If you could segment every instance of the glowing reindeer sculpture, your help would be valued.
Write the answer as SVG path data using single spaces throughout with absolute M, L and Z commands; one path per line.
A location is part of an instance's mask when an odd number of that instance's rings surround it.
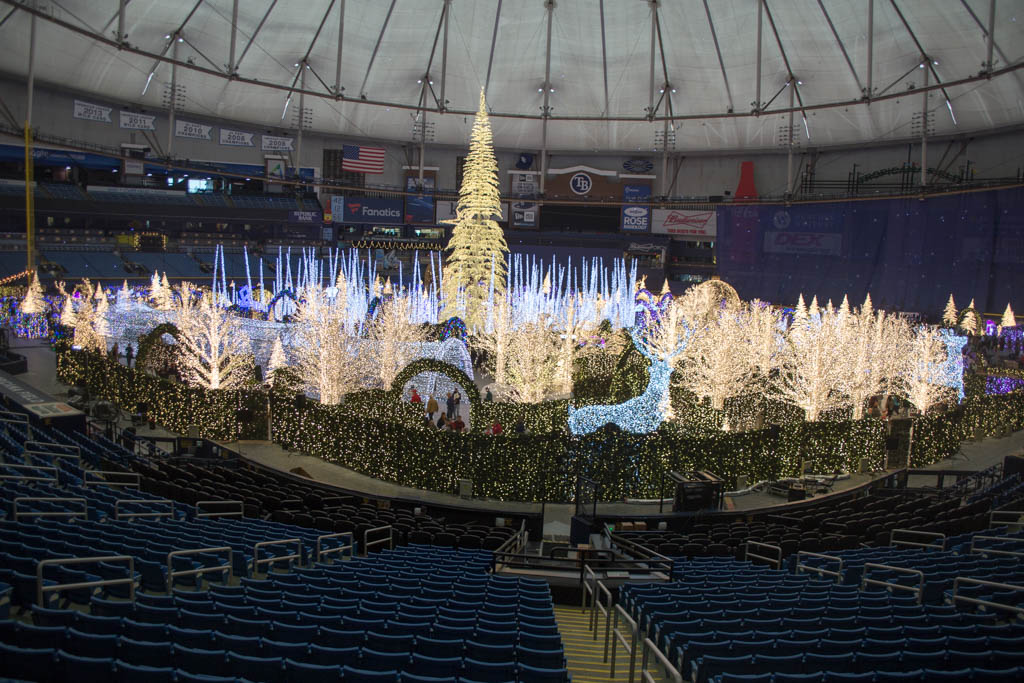
M 568 425 L 571 433 L 578 435 L 591 433 L 607 424 L 614 424 L 623 430 L 633 433 L 655 432 L 670 412 L 669 397 L 669 385 L 675 359 L 686 349 L 693 335 L 693 327 L 684 320 L 678 304 L 673 305 L 658 319 L 653 319 L 645 326 L 637 325 L 630 329 L 632 341 L 637 350 L 651 362 L 649 370 L 649 383 L 641 395 L 616 405 L 596 405 L 575 409 L 570 403 Z

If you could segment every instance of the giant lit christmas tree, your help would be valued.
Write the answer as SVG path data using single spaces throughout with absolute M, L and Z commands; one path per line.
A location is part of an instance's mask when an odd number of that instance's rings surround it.
M 453 232 L 448 247 L 449 255 L 443 272 L 445 297 L 449 307 L 453 306 L 461 290 L 465 303 L 465 322 L 471 328 L 483 328 L 485 306 L 490 298 L 492 275 L 494 296 L 503 296 L 506 280 L 506 256 L 508 249 L 502 230 L 495 219 L 501 217 L 498 171 L 484 94 L 481 89 L 479 109 L 474 122 L 469 154 L 466 158 Z

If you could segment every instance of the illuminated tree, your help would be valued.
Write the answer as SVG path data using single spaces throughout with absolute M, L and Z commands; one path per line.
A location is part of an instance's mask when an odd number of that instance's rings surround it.
M 274 382 L 274 374 L 277 370 L 288 367 L 288 362 L 280 336 L 277 336 L 274 341 L 265 376 L 265 381 L 273 387 Z
M 77 322 L 74 306 L 74 299 L 73 294 L 67 292 L 65 283 L 61 281 L 56 284 L 59 294 L 63 297 L 63 301 L 60 319 L 62 325 L 72 329 L 76 326 Z
M 745 323 L 740 330 L 742 343 L 750 355 L 752 383 L 762 390 L 767 389 L 771 374 L 778 366 L 778 358 L 782 343 L 781 313 L 763 301 L 752 300 L 746 310 Z
M 97 336 L 102 342 L 104 349 L 106 345 L 106 340 L 110 335 L 110 328 L 108 318 L 109 306 L 109 302 L 105 293 L 101 285 L 97 285 L 96 290 L 96 306 L 93 326 Z
M 378 306 L 375 317 L 367 326 L 367 336 L 372 352 L 372 370 L 380 386 L 386 389 L 390 387 L 398 373 L 417 357 L 420 346 L 426 339 L 426 333 L 423 326 L 410 322 L 410 300 L 404 297 L 394 297 L 384 301 Z
M 492 136 L 483 90 L 481 89 L 479 108 L 473 126 L 469 153 L 466 158 L 455 219 L 451 222 L 454 226 L 447 249 L 449 253 L 443 272 L 444 295 L 450 307 L 462 291 L 466 308 L 464 319 L 470 329 L 483 327 L 486 302 L 490 297 L 491 282 L 493 273 L 494 297 L 504 295 L 506 280 L 506 256 L 508 249 L 502 230 L 494 218 L 501 217 L 498 168 L 493 149 Z
M 482 332 L 479 329 L 474 342 L 487 354 L 487 367 L 495 383 L 502 385 L 507 384 L 507 363 L 513 344 L 517 339 L 512 317 L 513 313 L 512 306 L 505 296 L 495 296 Z
M 955 397 L 955 391 L 949 384 L 947 363 L 948 357 L 946 345 L 938 329 L 923 326 L 917 329 L 909 346 L 908 352 L 904 357 L 903 380 L 908 400 L 924 415 L 932 406 Z
M 241 319 L 226 310 L 215 305 L 211 294 L 195 298 L 191 297 L 191 285 L 186 282 L 180 285 L 180 301 L 174 305 L 175 323 L 179 331 L 177 361 L 184 381 L 193 386 L 210 389 L 237 389 L 248 383 L 252 379 L 253 363 L 249 339 L 242 328 Z
M 1016 323 L 1014 314 L 1009 303 L 1008 303 L 1002 317 L 1000 325 L 1003 328 L 1009 328 L 1016 327 L 1017 323 Z
M 708 326 L 696 331 L 678 365 L 683 385 L 701 399 L 708 398 L 713 409 L 723 410 L 726 399 L 740 395 L 749 382 L 753 371 L 753 355 L 745 343 L 744 329 L 747 323 L 746 316 L 741 312 L 723 310 Z
M 30 277 L 29 284 L 24 297 L 20 303 L 19 311 L 23 314 L 30 315 L 43 313 L 46 308 L 46 304 L 43 298 L 42 290 L 37 273 L 33 271 Z
M 330 405 L 340 403 L 343 395 L 359 388 L 368 371 L 364 369 L 366 354 L 360 354 L 360 341 L 349 326 L 347 312 L 347 286 L 343 278 L 339 277 L 337 294 L 330 299 L 320 287 L 310 287 L 304 290 L 294 313 L 295 340 L 292 347 L 296 372 L 308 393 L 319 398 L 322 403 Z
M 150 284 L 150 298 L 153 302 L 153 306 L 159 310 L 171 310 L 173 302 L 173 296 L 168 284 L 166 284 L 166 274 L 162 282 L 158 272 L 154 271 Z
M 507 382 L 511 389 L 511 398 L 517 402 L 534 403 L 541 401 L 557 385 L 560 338 L 558 334 L 543 321 L 525 323 L 519 326 L 516 332 L 515 345 L 511 348 L 507 363 Z
M 785 341 L 780 354 L 780 369 L 773 383 L 780 399 L 804 410 L 806 420 L 815 421 L 826 411 L 848 404 L 849 400 L 842 391 L 843 335 L 836 315 L 820 311 L 816 316 L 807 315 L 806 320 L 796 317 L 786 332 Z
M 944 325 L 949 328 L 956 328 L 957 324 L 957 317 L 958 315 L 954 299 L 952 292 L 944 309 L 942 321 Z
M 73 340 L 73 345 L 82 349 L 105 352 L 105 340 L 96 333 L 96 315 L 93 302 L 94 290 L 89 280 L 85 279 L 80 287 L 82 298 L 76 316 L 76 322 Z
M 862 419 L 869 398 L 876 395 L 893 393 L 901 370 L 900 365 L 903 361 L 910 338 L 909 326 L 902 320 L 879 311 L 873 314 L 864 307 L 859 311 L 840 317 L 841 347 L 842 354 L 840 388 L 852 403 L 854 419 Z
M 974 298 L 970 303 L 966 309 L 960 313 L 960 318 L 959 325 L 960 329 L 972 335 L 978 334 L 982 328 L 981 320 L 976 311 Z
M 571 393 L 573 380 L 573 367 L 577 353 L 592 327 L 592 321 L 577 315 L 578 311 L 576 297 L 571 297 L 568 305 L 568 311 L 561 332 L 561 341 L 558 362 L 558 379 L 562 393 Z
M 126 278 L 123 282 L 122 288 L 118 291 L 116 299 L 116 306 L 121 307 L 127 306 L 131 300 L 131 293 Z

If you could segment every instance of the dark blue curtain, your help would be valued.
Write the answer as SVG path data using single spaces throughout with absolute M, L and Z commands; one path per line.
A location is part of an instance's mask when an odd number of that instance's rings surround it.
M 1024 311 L 1024 189 L 1014 188 L 917 199 L 885 199 L 797 205 L 725 206 L 718 208 L 718 270 L 721 277 L 735 287 L 744 299 L 757 298 L 791 306 L 802 292 L 807 300 L 815 294 L 823 305 L 830 297 L 836 305 L 848 293 L 852 305 L 859 305 L 869 291 L 876 307 L 938 315 L 952 292 L 960 309 L 974 299 L 979 310 L 1000 314 L 1009 301 L 1016 311 Z

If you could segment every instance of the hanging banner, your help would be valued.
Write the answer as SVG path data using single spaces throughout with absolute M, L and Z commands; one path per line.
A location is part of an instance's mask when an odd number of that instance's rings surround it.
M 265 158 L 265 177 L 268 179 L 284 179 L 287 174 L 287 160 L 283 157 L 269 156 Z
M 132 112 L 120 111 L 120 129 L 142 130 L 155 131 L 155 115 L 149 115 L 136 113 Z
M 265 135 L 261 135 L 261 147 L 262 151 L 293 151 L 293 139 L 288 137 L 284 137 Z
M 646 205 L 635 206 L 625 205 L 621 208 L 620 221 L 620 227 L 621 231 L 640 232 L 648 232 L 650 228 L 651 208 Z M 642 203 L 649 201 L 651 194 L 651 189 L 649 185 L 624 185 L 623 190 L 623 201 Z
M 175 137 L 203 140 L 211 140 L 212 126 L 206 125 L 180 120 L 175 120 Z
M 321 213 L 318 211 L 313 211 L 305 210 L 301 211 L 297 210 L 289 211 L 289 222 L 294 223 L 317 223 L 321 222 Z
M 425 175 L 422 179 L 422 185 L 418 176 L 410 173 L 406 177 L 406 191 L 415 192 L 420 189 L 427 191 L 416 194 L 405 195 L 405 223 L 412 225 L 434 225 L 435 220 L 434 213 L 435 200 L 432 193 L 435 187 L 435 179 L 433 175 Z
M 715 209 L 710 209 L 706 211 L 673 209 L 655 209 L 652 213 L 651 229 L 653 233 L 679 236 L 704 237 L 715 237 L 717 233 L 717 219 Z
M 363 197 L 357 197 L 346 200 L 343 196 L 333 195 L 331 199 L 331 213 L 335 222 L 384 225 L 402 225 L 404 220 L 403 204 L 401 200 L 382 199 Z
M 538 191 L 538 176 L 534 173 L 509 173 L 510 192 L 515 196 L 520 196 L 533 197 Z
M 219 144 L 229 146 L 241 146 L 254 147 L 254 142 L 253 140 L 254 134 L 240 131 L 221 128 L 219 132 Z
M 511 227 L 515 228 L 532 229 L 537 229 L 539 226 L 539 204 L 532 202 L 511 202 L 510 214 L 507 218 Z
M 112 107 L 106 107 L 74 99 L 73 118 L 97 122 L 112 123 L 111 115 Z
M 458 202 L 453 200 L 440 200 L 436 202 L 436 219 L 438 223 L 449 220 L 454 220 L 457 213 L 457 206 Z

